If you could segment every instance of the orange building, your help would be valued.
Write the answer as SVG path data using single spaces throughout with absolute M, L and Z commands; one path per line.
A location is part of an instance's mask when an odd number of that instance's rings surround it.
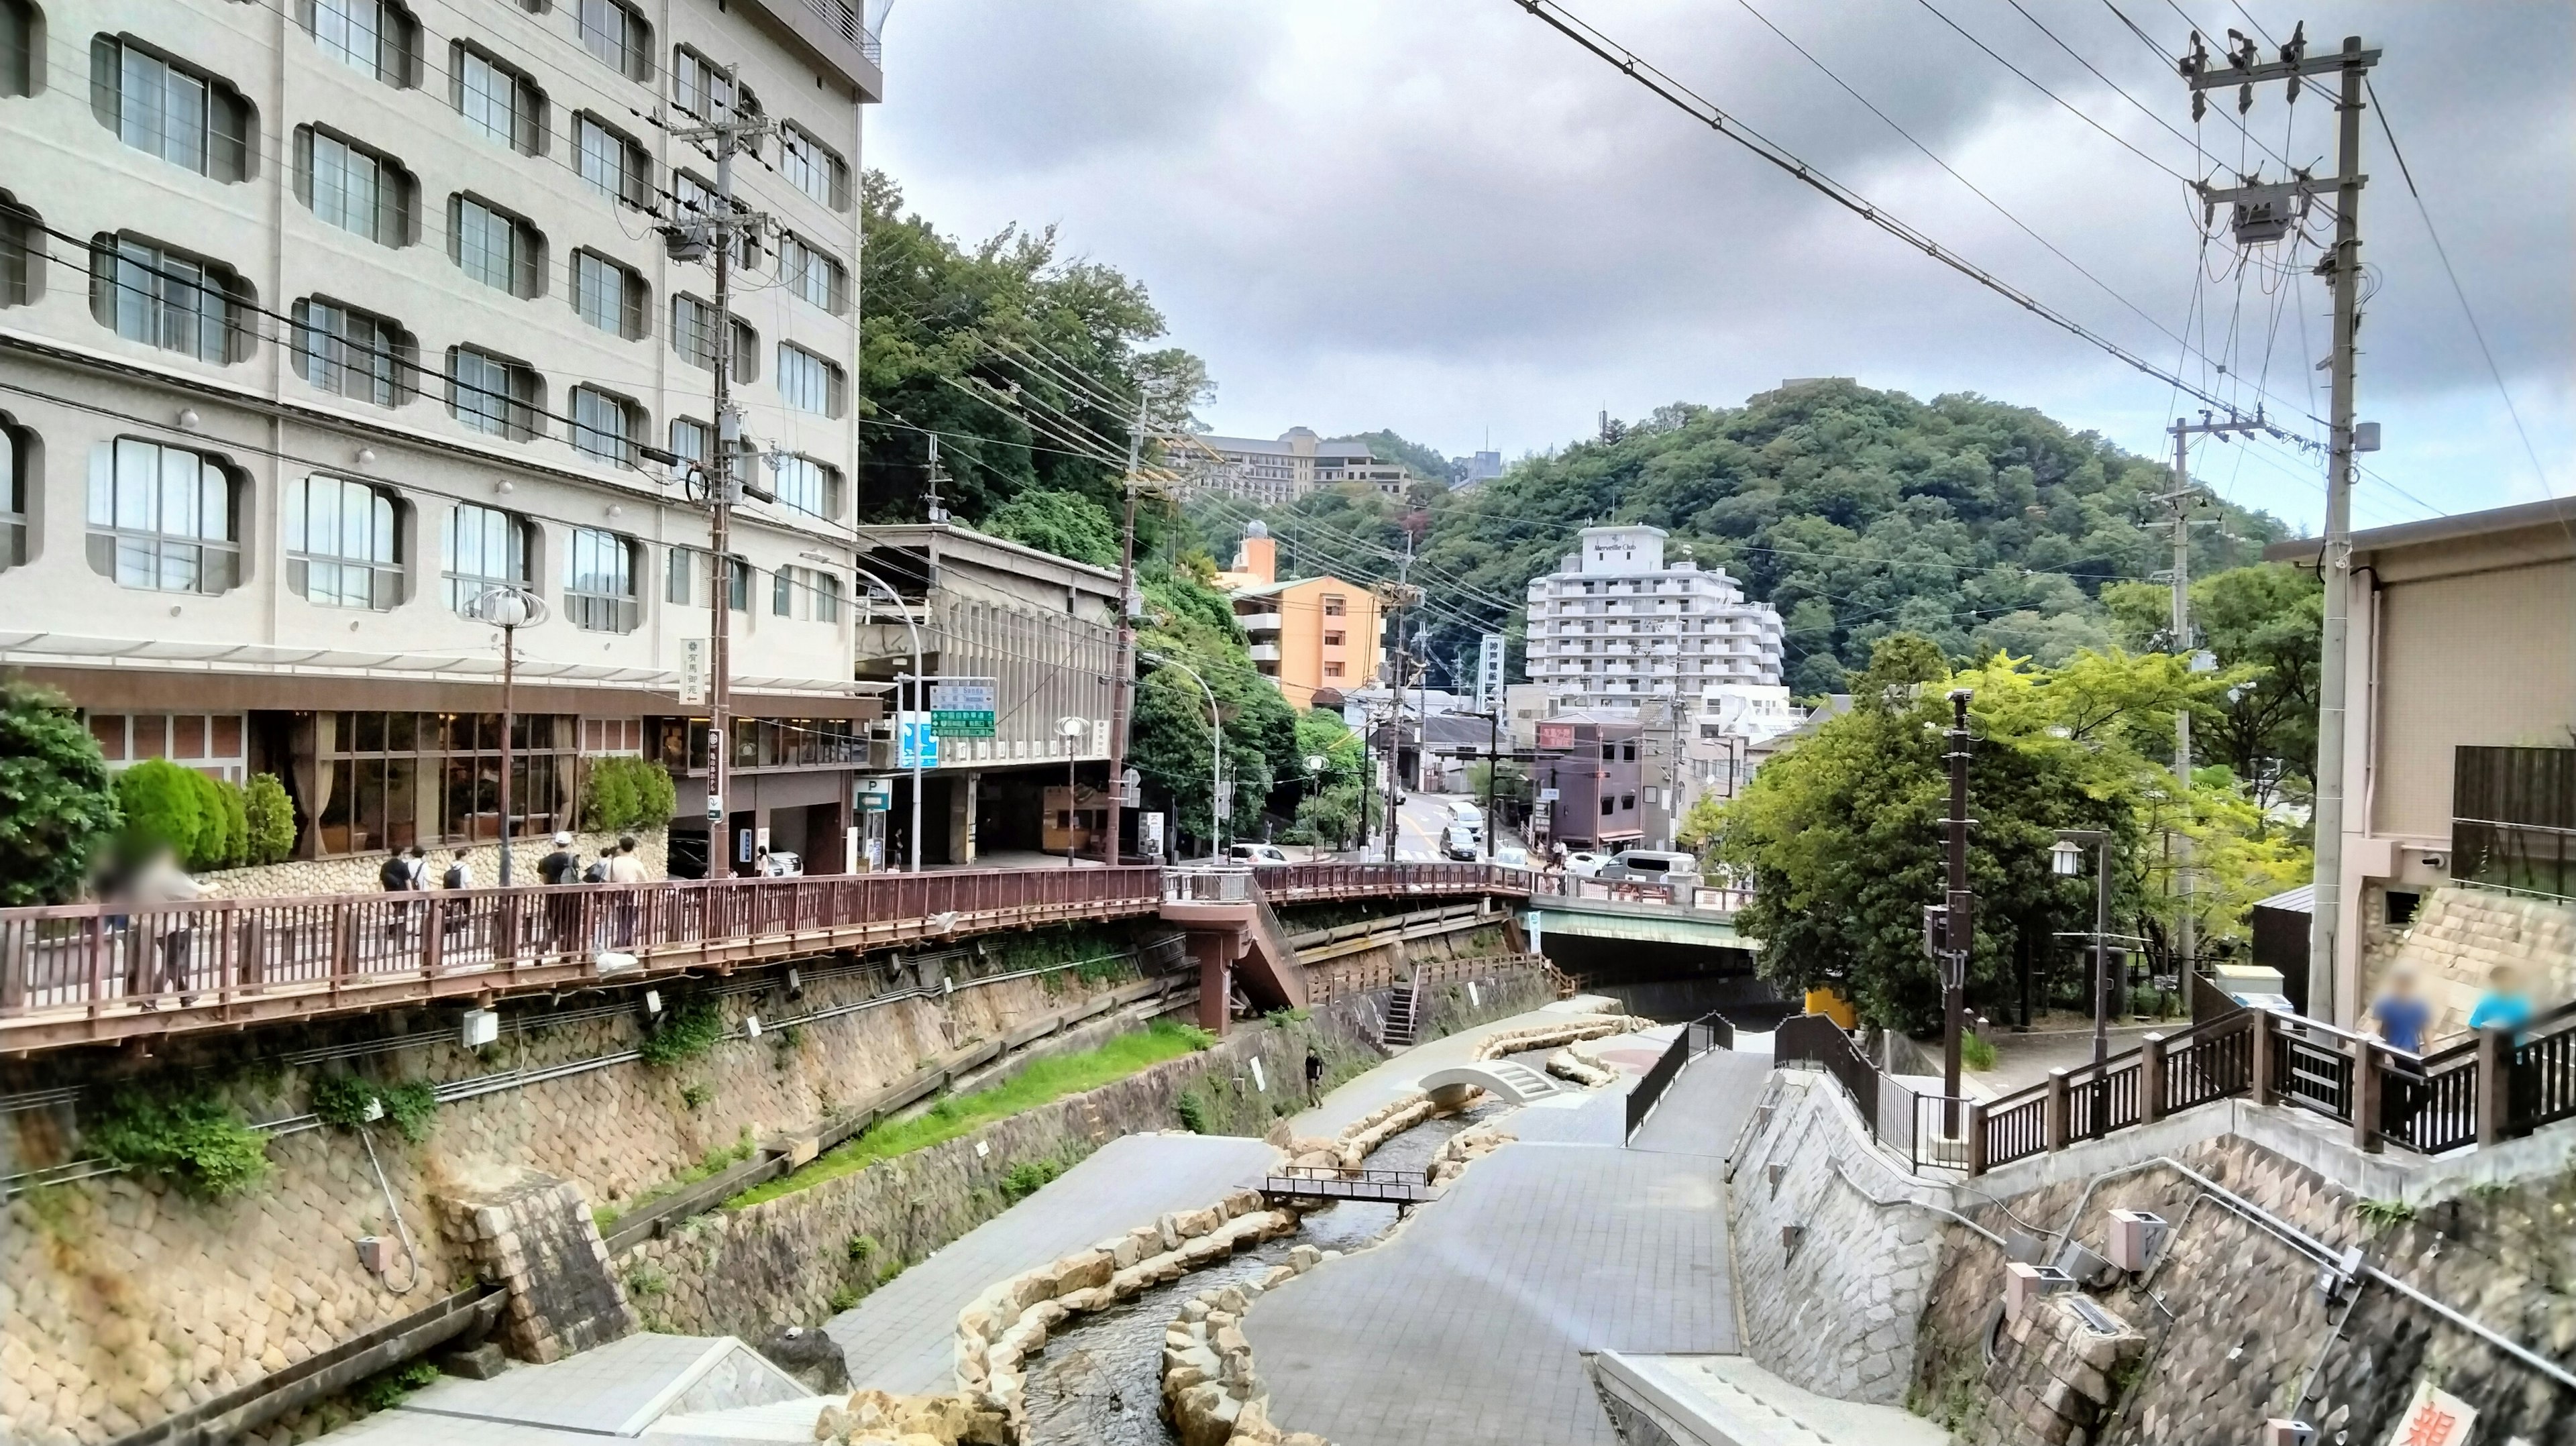
M 1218 585 L 1230 594 L 1237 620 L 1247 634 L 1256 667 L 1277 686 L 1292 708 L 1306 709 L 1318 689 L 1344 690 L 1375 685 L 1380 677 L 1381 623 L 1378 598 L 1365 586 L 1330 577 L 1278 580 L 1276 542 L 1261 522 L 1250 523 L 1232 569 L 1219 574 Z

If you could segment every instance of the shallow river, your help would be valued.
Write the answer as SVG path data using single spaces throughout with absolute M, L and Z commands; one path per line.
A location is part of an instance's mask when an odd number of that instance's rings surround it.
M 1345 1202 L 1306 1215 L 1298 1232 L 1236 1254 L 1232 1259 L 1083 1318 L 1051 1336 L 1041 1356 L 1028 1364 L 1025 1396 L 1030 1440 L 1038 1446 L 1178 1446 L 1160 1407 L 1160 1364 L 1165 1331 L 1183 1300 L 1205 1289 L 1258 1276 L 1284 1261 L 1297 1244 L 1348 1252 L 1374 1241 L 1394 1226 L 1397 1210 L 1391 1205 Z M 1458 1115 L 1430 1120 L 1386 1142 L 1365 1161 L 1369 1168 L 1422 1171 L 1449 1137 L 1502 1111 L 1500 1105 L 1488 1099 Z

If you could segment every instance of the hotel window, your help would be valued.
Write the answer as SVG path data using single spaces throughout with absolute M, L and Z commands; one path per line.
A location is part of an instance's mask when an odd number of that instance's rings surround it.
M 417 361 L 411 337 L 395 322 L 318 297 L 297 301 L 293 311 L 293 347 L 299 376 L 324 391 L 392 409 L 410 398 Z
M 666 603 L 678 606 L 690 606 L 693 602 L 695 576 L 705 568 L 705 554 L 686 548 L 674 546 L 666 550 Z
M 671 188 L 675 209 L 683 215 L 715 216 L 719 208 L 713 186 L 687 170 L 675 169 Z M 756 268 L 762 258 L 756 236 L 748 227 L 735 232 L 731 241 L 733 265 L 742 269 Z M 731 209 L 738 215 L 748 214 L 748 205 L 737 199 Z
M 773 453 L 773 492 L 780 505 L 820 518 L 836 518 L 841 508 L 841 473 L 838 469 L 803 456 Z
M 317 853 L 333 856 L 428 845 L 491 841 L 500 835 L 501 716 L 497 714 L 339 712 L 310 715 L 315 767 L 300 801 L 314 825 L 312 836 Z M 512 732 L 511 835 L 540 836 L 571 825 L 578 795 L 578 719 L 570 715 L 518 714 Z
M 837 624 L 841 616 L 843 597 L 843 586 L 838 576 L 830 573 L 814 572 L 809 574 L 810 589 L 811 617 L 813 621 Z
M 567 615 L 577 628 L 622 633 L 634 631 L 640 620 L 640 602 L 636 589 L 636 544 L 620 535 L 600 529 L 574 528 L 570 536 L 570 564 L 566 587 Z
M 731 119 L 738 113 L 756 112 L 759 106 L 755 95 L 707 57 L 687 45 L 675 47 L 672 77 L 672 97 L 675 107 L 696 120 L 708 122 Z
M 838 154 L 801 128 L 791 124 L 780 126 L 780 173 L 811 199 L 838 210 L 848 209 L 848 165 Z
M 1324 617 L 1342 617 L 1346 615 L 1346 599 L 1344 595 L 1334 594 L 1325 594 L 1322 599 L 1322 609 Z
M 716 363 L 713 344 L 715 312 L 711 304 L 686 293 L 673 294 L 671 333 L 674 351 L 699 368 L 713 372 Z M 759 336 L 754 328 L 737 316 L 732 322 L 732 377 L 737 384 L 748 384 L 758 379 Z
M 97 119 L 128 145 L 220 182 L 247 180 L 256 148 L 254 114 L 248 102 L 230 85 L 115 36 L 99 34 L 92 43 L 92 106 Z
M 685 477 L 693 464 L 702 469 L 710 466 L 713 458 L 713 432 L 706 423 L 686 418 L 673 418 L 668 425 L 669 450 L 681 460 L 671 468 L 674 477 Z
M 28 437 L 0 413 L 0 570 L 23 565 L 27 559 L 27 524 L 28 462 L 32 448 Z
M 1330 678 L 1339 678 L 1344 676 L 1344 664 L 1336 661 L 1328 661 L 1323 664 L 1323 676 Z
M 132 438 L 120 438 L 94 448 L 88 490 L 88 556 L 92 569 L 124 586 L 156 591 L 219 594 L 239 583 L 240 563 L 236 517 L 239 481 L 218 458 Z
M 530 588 L 533 584 L 529 561 L 534 554 L 532 525 L 513 514 L 473 504 L 457 504 L 449 514 L 443 529 L 445 605 L 461 615 L 469 615 L 482 594 L 495 587 Z
M 366 483 L 318 474 L 287 483 L 283 492 L 289 589 L 320 605 L 385 611 L 402 601 L 403 585 L 399 510 L 389 493 Z
M 46 236 L 41 217 L 5 191 L 0 191 L 0 308 L 28 305 L 42 296 Z
M 772 612 L 775 617 L 788 618 L 794 616 L 796 596 L 801 589 L 799 574 L 801 570 L 791 567 L 780 567 L 773 573 L 772 590 Z
M 451 102 L 472 130 L 487 139 L 529 155 L 543 155 L 546 145 L 546 102 L 543 92 L 524 73 L 460 39 L 452 45 L 449 71 Z
M 809 303 L 833 315 L 843 314 L 847 307 L 847 274 L 841 263 L 792 234 L 781 236 L 779 275 L 790 291 Z
M 241 713 L 88 713 L 85 722 L 111 770 L 150 759 L 165 759 L 225 781 L 240 783 L 246 775 L 245 722 Z
M 593 386 L 577 386 L 569 393 L 571 424 L 567 436 L 575 449 L 604 462 L 622 466 L 632 462 L 635 439 L 643 430 L 640 407 L 636 403 Z
M 625 133 L 586 112 L 575 117 L 572 129 L 576 172 L 597 193 L 638 209 L 646 208 L 649 162 L 641 146 Z
M 419 84 L 418 24 L 408 12 L 387 0 L 298 0 L 297 18 L 323 52 L 384 83 L 400 88 Z
M 256 301 L 247 284 L 226 266 L 186 255 L 138 237 L 103 233 L 94 239 L 91 251 L 92 307 L 95 318 L 124 338 L 208 361 L 231 363 L 248 359 L 256 338 L 246 310 Z
M 416 186 L 410 173 L 391 158 L 314 126 L 301 126 L 294 132 L 296 196 L 322 221 L 388 247 L 406 246 L 414 239 Z
M 532 367 L 464 345 L 450 348 L 446 367 L 451 415 L 473 431 L 523 441 L 543 434 L 543 383 Z
M 570 278 L 573 309 L 591 326 L 631 340 L 643 337 L 648 303 L 644 279 L 634 271 L 598 253 L 585 249 L 573 251 Z
M 778 390 L 790 409 L 831 417 L 841 416 L 846 403 L 846 379 L 842 368 L 818 355 L 788 342 L 778 346 Z
M 544 238 L 530 222 L 468 194 L 458 193 L 449 198 L 449 248 L 451 258 L 470 279 L 518 297 L 532 298 L 543 294 Z
M 41 32 L 37 13 L 30 0 L 0 0 L 0 96 L 26 96 L 35 94 L 40 73 L 37 63 Z
M 631 79 L 642 82 L 653 78 L 653 42 L 650 25 L 633 9 L 617 0 L 575 0 L 580 38 L 586 49 Z
M 1345 646 L 1346 633 L 1339 630 L 1328 630 L 1323 635 L 1324 646 L 1333 647 Z
M 728 594 L 726 603 L 730 610 L 738 612 L 748 612 L 752 568 L 746 561 L 738 557 L 727 559 Z

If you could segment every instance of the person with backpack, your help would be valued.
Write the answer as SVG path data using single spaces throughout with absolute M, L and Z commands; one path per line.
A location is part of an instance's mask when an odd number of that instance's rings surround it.
M 460 941 L 469 938 L 475 922 L 471 904 L 460 902 L 444 910 L 442 931 L 447 951 L 455 952 Z M 470 890 L 476 886 L 465 849 L 459 848 L 452 853 L 451 862 L 442 876 L 442 888 L 451 891 Z
M 549 899 L 546 904 L 550 948 L 559 953 L 576 951 L 579 945 L 581 902 L 577 895 L 563 894 Z M 572 832 L 560 831 L 553 835 L 553 848 L 539 863 L 540 882 L 549 886 L 573 885 L 582 881 L 581 864 Z
M 424 850 L 417 844 L 406 850 L 391 854 L 380 869 L 380 884 L 386 892 L 400 893 L 422 891 L 426 886 L 426 862 Z M 411 904 L 394 904 L 389 906 L 385 930 L 387 940 L 398 943 L 407 942 L 419 906 Z
M 543 857 L 539 865 L 541 883 L 551 886 L 576 882 L 580 871 L 578 852 L 573 849 L 574 836 L 569 831 L 561 831 L 552 836 L 553 850 Z
M 454 850 L 451 863 L 443 875 L 442 887 L 448 890 L 468 890 L 476 887 L 465 849 Z

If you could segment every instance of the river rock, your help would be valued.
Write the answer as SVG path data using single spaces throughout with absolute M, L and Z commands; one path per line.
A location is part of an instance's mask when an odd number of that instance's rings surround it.
M 1272 1268 L 1261 1276 L 1256 1283 L 1266 1290 L 1275 1288 L 1296 1277 L 1299 1272 L 1297 1268 L 1290 1265 L 1283 1264 Z
M 850 1430 L 850 1419 L 846 1410 L 840 1405 L 826 1404 L 819 1413 L 813 1431 L 813 1440 L 828 1441 L 848 1434 Z
M 821 1330 L 789 1327 L 762 1340 L 756 1347 L 760 1354 L 807 1386 L 813 1394 L 836 1394 L 849 1389 L 850 1381 L 842 1348 Z
M 1310 1244 L 1300 1244 L 1290 1250 L 1288 1260 L 1289 1266 L 1299 1273 L 1309 1270 L 1321 1262 L 1322 1252 L 1316 1247 Z

